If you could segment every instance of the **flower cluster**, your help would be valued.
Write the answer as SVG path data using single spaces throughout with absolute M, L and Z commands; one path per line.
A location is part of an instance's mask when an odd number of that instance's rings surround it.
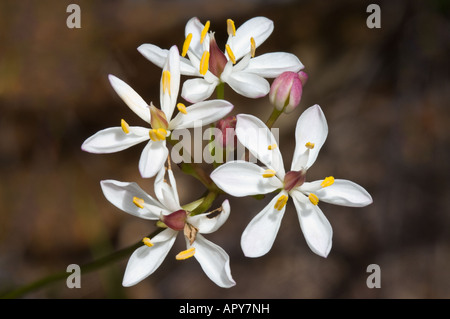
M 133 182 L 101 180 L 101 188 L 108 201 L 118 208 L 132 215 L 156 222 L 156 230 L 142 239 L 142 243 L 129 258 L 122 285 L 131 287 L 152 274 L 162 263 L 172 247 L 178 233 L 182 231 L 187 248 L 175 256 L 178 261 L 194 257 L 206 274 L 217 286 L 229 288 L 235 285 L 230 268 L 230 258 L 222 248 L 202 236 L 216 231 L 226 222 L 231 211 L 228 199 L 224 200 L 219 208 L 210 210 L 218 195 L 241 197 L 274 193 L 273 198 L 252 220 L 241 235 L 241 247 L 246 257 L 259 257 L 269 252 L 276 237 L 290 196 L 293 201 L 306 242 L 313 252 L 323 257 L 329 254 L 332 244 L 332 227 L 318 205 L 319 201 L 345 206 L 362 207 L 372 203 L 372 198 L 364 188 L 350 181 L 329 176 L 321 180 L 306 182 L 307 171 L 316 160 L 328 134 L 328 126 L 320 105 L 308 107 L 298 119 L 295 131 L 295 150 L 290 170 L 286 172 L 277 140 L 270 128 L 281 114 L 293 112 L 300 102 L 304 86 L 308 77 L 300 60 L 293 54 L 281 52 L 268 53 L 257 56 L 255 51 L 273 32 L 273 22 L 265 17 L 254 17 L 236 29 L 234 20 L 226 20 L 228 39 L 223 51 L 218 46 L 208 20 L 204 25 L 195 17 L 187 21 L 181 54 L 176 44 L 167 50 L 152 44 L 142 44 L 137 50 L 147 59 L 162 69 L 160 85 L 159 107 L 147 102 L 125 82 L 109 74 L 110 84 L 120 98 L 146 123 L 148 127 L 130 126 L 123 118 L 118 126 L 101 130 L 87 139 L 82 146 L 82 150 L 93 153 L 109 153 L 121 151 L 142 142 L 146 142 L 139 161 L 139 172 L 144 179 L 154 177 L 154 198 Z M 174 148 L 178 143 L 174 136 L 181 130 L 200 128 L 207 125 L 217 128 L 221 135 L 215 137 L 215 147 L 209 152 L 233 151 L 238 142 L 247 152 L 239 159 L 222 162 L 216 161 L 212 172 L 206 172 L 194 163 L 180 162 L 181 171 L 199 179 L 207 189 L 206 196 L 181 206 L 169 152 L 170 145 Z M 225 84 L 238 94 L 248 98 L 260 98 L 268 95 L 274 107 L 271 117 L 265 122 L 250 114 L 231 114 L 234 105 L 225 100 L 223 91 Z M 191 105 L 186 106 L 179 97 L 181 75 L 192 77 L 182 84 L 181 97 Z M 209 99 L 216 89 L 217 99 Z M 250 162 L 250 154 L 260 162 Z M 270 86 L 268 79 L 275 79 Z

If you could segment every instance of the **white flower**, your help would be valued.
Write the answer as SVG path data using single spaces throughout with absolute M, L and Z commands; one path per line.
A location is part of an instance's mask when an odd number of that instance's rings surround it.
M 297 57 L 293 54 L 281 52 L 267 53 L 255 58 L 255 50 L 269 37 L 273 30 L 273 22 L 265 17 L 256 17 L 247 21 L 236 30 L 232 19 L 227 19 L 228 39 L 224 51 L 219 50 L 212 32 L 208 32 L 210 23 L 203 24 L 195 17 L 189 20 L 185 28 L 186 40 L 183 47 L 181 62 L 181 74 L 200 78 L 190 79 L 184 82 L 181 96 L 192 103 L 204 100 L 210 97 L 217 85 L 221 83 L 226 83 L 236 92 L 246 97 L 255 98 L 265 96 L 270 91 L 270 86 L 266 78 L 274 78 L 286 71 L 298 72 L 304 67 Z M 143 44 L 138 49 L 146 58 L 156 65 L 162 67 L 167 51 L 151 44 Z M 185 58 L 186 54 L 190 59 Z
M 313 252 L 323 257 L 329 254 L 332 244 L 332 227 L 318 205 L 319 200 L 329 203 L 346 206 L 363 207 L 373 202 L 370 195 L 365 189 L 351 181 L 330 177 L 312 182 L 305 182 L 305 176 L 307 171 L 314 163 L 328 133 L 327 121 L 319 105 L 315 105 L 305 110 L 298 120 L 295 133 L 296 144 L 290 172 L 285 173 L 282 157 L 273 135 L 262 121 L 252 115 L 237 115 L 236 133 L 239 140 L 266 168 L 261 167 L 251 162 L 241 161 L 228 162 L 218 167 L 212 172 L 211 177 L 218 187 L 227 193 L 236 197 L 270 193 L 279 190 L 279 192 L 263 210 L 253 218 L 242 234 L 241 245 L 245 255 L 249 257 L 258 257 L 267 253 L 271 248 L 278 232 L 289 195 L 293 199 L 302 231 L 308 245 Z
M 148 141 L 142 152 L 139 163 L 139 169 L 142 177 L 154 177 L 166 161 L 168 154 L 166 139 L 173 130 L 192 128 L 209 124 L 222 118 L 233 109 L 233 105 L 223 100 L 214 100 L 197 103 L 186 108 L 182 103 L 177 103 L 180 81 L 180 59 L 177 47 L 173 45 L 164 61 L 160 90 L 160 100 L 161 110 L 157 109 L 151 102 L 150 105 L 125 82 L 112 75 L 109 76 L 110 83 L 116 92 L 129 107 L 140 117 L 152 127 L 146 128 L 138 126 L 130 126 L 122 119 L 121 126 L 104 129 L 89 137 L 82 145 L 82 150 L 93 153 L 111 153 L 120 151 L 142 142 Z M 172 118 L 175 107 L 179 110 L 179 114 Z
M 222 226 L 230 214 L 230 207 L 227 199 L 223 202 L 221 208 L 212 212 L 192 216 L 180 206 L 175 180 L 171 169 L 167 170 L 169 178 L 170 185 L 164 180 L 165 168 L 164 166 L 157 175 L 154 183 L 156 199 L 152 198 L 135 183 L 131 183 L 108 180 L 101 181 L 101 185 L 104 195 L 113 205 L 130 214 L 148 220 L 159 220 L 165 224 L 165 229 L 152 238 L 144 237 L 142 246 L 136 249 L 131 256 L 128 262 L 123 280 L 123 286 L 133 286 L 152 274 L 162 263 L 173 245 L 179 231 L 183 231 L 186 239 L 187 249 L 176 256 L 177 260 L 182 260 L 194 256 L 198 261 L 208 277 L 219 286 L 227 288 L 235 285 L 230 269 L 228 254 L 220 247 L 206 239 L 202 234 L 212 233 Z

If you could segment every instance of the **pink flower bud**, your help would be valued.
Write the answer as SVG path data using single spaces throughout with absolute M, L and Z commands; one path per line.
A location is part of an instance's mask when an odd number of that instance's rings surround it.
M 223 119 L 222 119 L 217 122 L 216 127 L 220 130 L 222 134 L 221 138 L 218 138 L 218 144 L 224 148 L 228 147 L 233 149 L 236 144 L 237 146 L 237 137 L 235 133 L 236 123 L 236 116 L 229 116 Z
M 303 81 L 306 82 L 307 78 L 307 74 L 303 72 L 299 73 L 287 71 L 278 76 L 273 82 L 270 89 L 269 98 L 271 102 L 277 110 L 282 111 L 288 113 L 292 112 L 299 104 L 301 99 L 302 93 Z
M 170 228 L 177 231 L 183 230 L 185 226 L 187 214 L 185 210 L 179 210 L 167 215 L 162 217 L 162 220 L 166 226 L 167 225 Z

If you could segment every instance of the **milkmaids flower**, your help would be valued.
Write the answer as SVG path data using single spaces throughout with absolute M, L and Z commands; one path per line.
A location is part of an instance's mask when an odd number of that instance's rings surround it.
M 277 146 L 275 138 L 264 123 L 252 115 L 237 115 L 236 133 L 240 142 L 262 163 L 267 167 L 263 168 L 254 163 L 243 161 L 236 161 L 228 162 L 220 166 L 212 172 L 211 177 L 217 186 L 229 194 L 237 197 L 270 193 L 278 190 L 278 193 L 262 211 L 256 215 L 243 232 L 241 239 L 241 246 L 246 256 L 251 257 L 258 257 L 267 253 L 271 248 L 278 232 L 288 199 L 292 196 L 302 231 L 308 245 L 313 252 L 323 257 L 327 257 L 332 245 L 332 227 L 318 205 L 319 200 L 338 205 L 357 207 L 363 207 L 373 202 L 370 195 L 365 189 L 351 181 L 335 178 L 331 176 L 314 182 L 305 182 L 307 170 L 313 165 L 328 133 L 327 121 L 319 105 L 315 105 L 305 110 L 297 122 L 295 134 L 296 144 L 290 172 L 285 173 L 282 156 Z
M 93 153 L 111 153 L 120 151 L 142 142 L 148 141 L 142 152 L 139 163 L 139 169 L 142 177 L 154 177 L 167 160 L 168 152 L 166 144 L 166 139 L 174 130 L 192 128 L 212 123 L 222 118 L 233 109 L 233 105 L 224 100 L 214 100 L 197 103 L 187 107 L 183 104 L 177 102 L 180 80 L 180 60 L 178 48 L 174 45 L 166 56 L 161 77 L 160 98 L 161 109 L 157 109 L 152 103 L 148 103 L 126 83 L 113 75 L 109 75 L 109 80 L 114 90 L 133 111 L 146 122 L 150 124 L 152 128 L 146 128 L 138 126 L 131 126 L 122 119 L 121 126 L 104 129 L 89 137 L 82 145 L 83 150 Z M 179 114 L 172 118 L 175 107 L 179 110 Z
M 186 242 L 187 250 L 181 252 L 176 256 L 176 260 L 183 260 L 191 257 L 195 257 L 208 277 L 220 287 L 228 288 L 235 285 L 230 269 L 228 254 L 220 247 L 206 239 L 202 234 L 212 233 L 222 226 L 230 214 L 229 200 L 225 200 L 220 208 L 210 212 L 193 216 L 180 206 L 175 179 L 171 170 L 167 170 L 169 178 L 170 185 L 164 180 L 165 168 L 164 166 L 156 176 L 154 185 L 157 200 L 150 196 L 135 183 L 121 182 L 113 180 L 104 180 L 100 182 L 104 195 L 113 205 L 130 214 L 148 220 L 159 220 L 158 224 L 166 228 L 152 238 L 145 237 L 142 241 L 142 246 L 135 250 L 128 261 L 123 280 L 123 286 L 133 286 L 152 274 L 162 263 L 172 247 L 179 232 L 183 232 Z
M 181 62 L 181 74 L 200 78 L 190 79 L 184 82 L 181 96 L 191 102 L 197 102 L 209 98 L 218 84 L 226 83 L 236 92 L 246 97 L 255 98 L 267 95 L 271 87 L 265 78 L 274 78 L 286 71 L 299 72 L 304 66 L 294 54 L 281 52 L 267 53 L 255 58 L 255 50 L 269 37 L 273 30 L 273 22 L 265 17 L 256 17 L 249 20 L 236 29 L 233 20 L 227 19 L 227 26 L 228 38 L 224 51 L 220 50 L 214 38 L 214 33 L 209 32 L 210 21 L 203 25 L 198 18 L 194 17 L 189 20 L 185 28 L 185 34 L 186 38 L 183 46 Z M 151 62 L 161 67 L 168 51 L 151 44 L 143 44 L 137 49 Z M 185 58 L 186 54 L 189 59 Z

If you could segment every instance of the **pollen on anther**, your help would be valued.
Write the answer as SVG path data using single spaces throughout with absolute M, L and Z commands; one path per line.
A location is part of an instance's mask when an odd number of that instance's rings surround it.
M 253 37 L 250 38 L 251 46 L 251 57 L 254 58 L 255 56 L 256 50 L 256 46 L 255 41 Z
M 322 181 L 321 185 L 322 187 L 326 187 L 330 186 L 335 183 L 334 182 L 335 180 L 333 176 L 328 176 L 330 177 L 327 177 Z
M 200 63 L 200 68 L 199 70 L 201 75 L 205 75 L 207 73 L 209 66 L 209 59 L 210 53 L 207 51 L 205 51 L 202 56 Z
M 268 170 L 265 170 L 262 176 L 265 178 L 269 178 L 275 176 L 276 174 L 276 172 L 275 171 L 271 169 L 266 169 Z
M 189 33 L 186 37 L 186 38 L 183 45 L 182 52 L 182 57 L 185 57 L 189 48 L 192 38 L 192 33 Z
M 208 20 L 205 24 L 205 25 L 202 31 L 201 30 L 201 34 L 200 43 L 202 44 L 207 33 L 209 29 L 210 25 L 210 21 Z
M 121 121 L 121 127 L 124 133 L 127 134 L 130 132 L 128 123 L 123 119 Z
M 157 140 L 165 140 L 167 135 L 167 131 L 166 130 L 162 128 L 158 128 L 155 133 L 157 138 L 159 139 Z
M 288 196 L 286 195 L 281 195 L 277 200 L 274 206 L 274 208 L 278 210 L 279 211 L 286 205 L 288 198 Z
M 192 247 L 186 250 L 182 251 L 176 255 L 176 259 L 179 260 L 184 260 L 189 258 L 195 255 L 195 249 L 196 248 Z
M 165 93 L 167 92 L 170 96 L 170 71 L 166 70 L 164 71 L 163 72 L 162 80 L 163 92 Z
M 186 114 L 187 114 L 186 106 L 182 103 L 178 103 L 177 106 L 177 108 L 181 113 Z
M 134 197 L 133 198 L 133 202 L 136 206 L 140 208 L 144 208 L 144 200 L 142 198 Z
M 314 143 L 308 142 L 305 144 L 305 148 L 306 147 L 309 149 L 313 149 L 315 145 Z
M 276 148 L 277 148 L 277 144 L 273 144 L 268 146 L 268 150 L 272 150 Z
M 234 35 L 236 35 L 236 31 L 234 21 L 231 19 L 227 19 L 227 31 L 228 35 L 236 36 Z
M 318 205 L 319 201 L 318 197 L 316 197 L 318 196 L 312 193 L 310 193 L 308 197 L 310 201 L 313 205 Z
M 156 132 L 158 132 L 154 129 L 150 129 L 149 132 L 149 136 L 152 141 L 158 141 L 158 138 Z
M 151 238 L 146 237 L 142 239 L 142 241 L 146 246 L 151 247 L 153 246 L 153 244 L 150 239 Z
M 226 47 L 226 51 L 229 57 L 233 64 L 236 64 L 236 59 L 233 52 L 232 52 L 231 48 L 227 43 Z

